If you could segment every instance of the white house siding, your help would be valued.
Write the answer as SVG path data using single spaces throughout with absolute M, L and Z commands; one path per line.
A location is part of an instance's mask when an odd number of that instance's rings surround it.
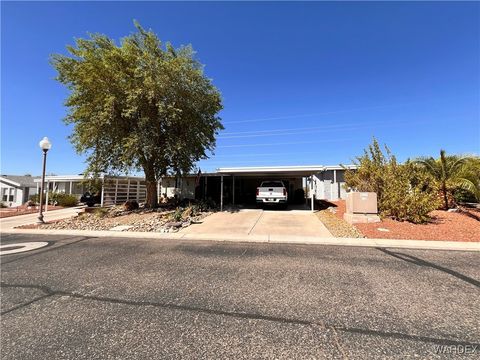
M 5 205 L 10 207 L 14 207 L 19 206 L 23 204 L 23 190 L 19 188 L 6 184 L 2 182 L 1 185 L 0 191 L 1 197 L 1 202 Z
M 37 193 L 35 186 L 32 186 L 15 182 L 8 178 L 2 177 L 0 180 L 0 201 L 5 205 L 9 207 L 13 207 L 20 206 L 27 202 L 30 196 Z M 26 178 L 26 176 L 19 176 L 16 178 Z
M 173 197 L 176 195 L 181 198 L 186 198 L 191 199 L 195 198 L 195 177 L 187 177 L 177 180 L 177 188 L 175 178 L 170 177 L 162 178 L 159 188 L 160 190 L 159 197 L 165 195 L 169 198 Z
M 346 190 L 344 186 L 345 182 L 344 175 L 346 170 L 342 169 L 326 170 L 314 176 L 316 192 L 316 199 L 320 199 L 325 200 L 332 201 L 346 198 Z

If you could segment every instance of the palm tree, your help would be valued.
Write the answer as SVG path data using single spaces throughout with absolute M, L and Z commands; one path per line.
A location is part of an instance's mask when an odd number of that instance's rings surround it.
M 440 158 L 436 159 L 432 157 L 425 157 L 416 159 L 415 162 L 423 167 L 426 172 L 434 178 L 443 197 L 445 209 L 449 209 L 448 198 L 448 193 L 452 194 L 455 189 L 463 189 L 472 193 L 478 199 L 480 199 L 480 158 L 476 156 L 466 156 L 446 155 L 445 150 L 440 150 Z

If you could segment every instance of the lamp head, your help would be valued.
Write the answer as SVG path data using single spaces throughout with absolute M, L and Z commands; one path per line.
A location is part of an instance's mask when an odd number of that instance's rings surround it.
M 44 137 L 39 143 L 40 148 L 44 151 L 48 151 L 52 146 L 52 145 L 47 137 Z

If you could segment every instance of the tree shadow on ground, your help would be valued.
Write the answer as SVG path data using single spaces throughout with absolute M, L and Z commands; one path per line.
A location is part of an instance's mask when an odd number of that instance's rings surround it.
M 386 254 L 401 260 L 420 266 L 425 267 L 429 267 L 443 272 L 453 276 L 461 280 L 480 288 L 480 281 L 477 280 L 445 267 L 432 263 L 411 255 L 398 252 L 394 252 L 383 248 L 375 248 L 385 254 Z
M 315 209 L 320 210 L 325 210 L 331 207 L 337 208 L 338 206 L 338 205 L 328 201 L 324 200 L 316 200 L 315 203 Z

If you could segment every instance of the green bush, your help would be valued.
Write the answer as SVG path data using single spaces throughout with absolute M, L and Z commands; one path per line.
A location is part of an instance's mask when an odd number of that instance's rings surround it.
M 49 205 L 58 205 L 64 207 L 70 207 L 78 205 L 78 198 L 74 195 L 49 191 L 48 194 L 48 201 Z M 29 200 L 36 204 L 40 204 L 40 194 L 36 194 L 29 197 Z M 43 199 L 43 205 L 46 201 L 46 195 Z
M 428 214 L 439 207 L 438 193 L 435 188 L 433 179 L 416 164 L 409 162 L 398 164 L 394 155 L 385 147 L 386 154 L 383 153 L 377 141 L 374 139 L 372 144 L 364 151 L 364 155 L 357 158 L 358 169 L 354 170 L 347 170 L 345 174 L 346 186 L 356 191 L 373 192 L 377 193 L 379 214 L 402 221 L 409 221 L 415 223 L 421 223 L 429 220 Z
M 59 193 L 55 194 L 57 195 L 55 200 L 57 201 L 57 204 L 63 207 L 69 207 L 76 206 L 78 203 L 78 198 L 74 195 Z
M 178 207 L 177 207 L 175 211 L 171 216 L 171 219 L 174 221 L 178 222 L 182 220 L 183 210 L 182 208 Z

